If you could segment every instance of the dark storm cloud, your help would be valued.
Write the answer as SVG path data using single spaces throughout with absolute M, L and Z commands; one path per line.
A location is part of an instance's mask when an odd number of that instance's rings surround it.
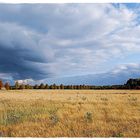
M 42 50 L 39 50 L 37 43 L 38 42 L 36 42 L 28 36 L 28 30 L 19 26 L 15 24 L 4 23 L 0 23 L 0 72 L 3 73 L 10 73 L 14 80 L 15 79 L 27 79 L 25 78 L 32 79 L 39 79 L 44 77 L 44 75 L 49 77 L 49 73 L 51 76 L 51 73 L 46 68 L 44 71 L 44 66 L 41 65 L 49 62 L 49 59 L 45 59 L 45 58 L 42 54 Z

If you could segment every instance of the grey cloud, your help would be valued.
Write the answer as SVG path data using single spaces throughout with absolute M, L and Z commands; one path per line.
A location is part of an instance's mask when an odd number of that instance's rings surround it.
M 50 61 L 46 59 L 45 59 L 41 52 L 43 50 L 39 50 L 39 49 L 36 42 L 28 37 L 26 34 L 24 34 L 25 29 L 20 27 L 20 26 L 13 24 L 1 23 L 0 26 L 0 30 L 2 30 L 2 32 L 0 32 L 0 72 L 10 73 L 14 79 L 24 79 L 28 78 L 39 79 L 44 77 L 44 75 L 48 76 L 51 75 L 51 72 L 49 72 L 49 67 L 48 69 L 44 69 L 42 66 L 43 63 L 47 63 Z
M 140 64 L 139 63 L 135 64 L 136 63 L 132 63 L 130 64 L 123 64 L 118 66 L 111 70 L 107 72 L 96 74 L 92 74 L 77 76 L 62 77 L 54 78 L 48 78 L 42 81 L 40 81 L 40 83 L 43 82 L 45 83 L 46 82 L 50 84 L 56 83 L 57 84 L 79 84 L 96 85 L 110 85 L 125 84 L 128 79 L 131 78 L 136 78 L 140 77 L 140 73 L 139 72 L 140 68 Z
M 116 7 L 110 4 L 18 4 L 14 5 L 0 4 L 0 73 L 6 73 L 11 75 L 15 79 L 42 79 L 56 75 L 72 75 L 90 73 L 97 73 L 109 70 L 116 65 L 115 61 L 124 55 L 125 58 L 129 57 L 131 50 L 134 55 L 135 53 L 135 49 L 138 45 L 135 44 L 139 34 L 137 19 L 137 13 L 131 9 L 131 10 L 122 5 Z M 128 35 L 128 32 L 131 32 L 134 27 L 137 31 L 135 39 L 131 40 Z M 128 47 L 127 40 L 129 40 L 132 44 L 132 48 Z M 134 33 L 133 31 L 131 37 Z

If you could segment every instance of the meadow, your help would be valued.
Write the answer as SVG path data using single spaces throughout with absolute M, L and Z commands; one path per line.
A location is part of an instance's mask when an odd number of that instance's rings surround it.
M 11 90 L 7 91 L 2 89 L 0 92 L 0 137 L 140 137 L 140 90 Z

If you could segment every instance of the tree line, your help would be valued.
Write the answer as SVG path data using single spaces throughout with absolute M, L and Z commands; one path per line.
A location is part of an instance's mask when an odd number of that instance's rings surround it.
M 11 90 L 30 89 L 70 89 L 74 90 L 74 89 L 76 90 L 85 89 L 89 90 L 87 89 L 140 89 L 140 79 L 130 79 L 125 83 L 127 84 L 121 85 L 109 85 L 103 86 L 87 85 L 64 85 L 62 84 L 58 85 L 54 84 L 50 85 L 42 83 L 38 85 L 39 84 L 34 85 L 26 84 L 20 84 L 17 82 L 15 82 L 15 85 L 11 86 L 10 85 L 7 81 L 5 84 L 1 81 L 3 80 L 0 80 L 0 89 L 5 88 L 6 90 L 10 90 L 11 88 Z
M 50 85 L 42 83 L 38 85 L 39 84 L 32 85 L 34 86 L 27 84 L 20 84 L 17 82 L 16 81 L 15 85 L 10 87 L 10 89 L 14 89 L 12 90 L 17 89 L 69 89 L 74 90 L 87 89 L 85 90 L 92 89 L 123 89 L 125 88 L 124 85 L 116 85 L 108 86 L 110 85 L 106 86 L 102 86 L 88 85 L 86 85 L 82 84 L 84 85 L 62 85 L 64 84 L 56 85 L 55 83 Z
M 0 89 L 4 88 L 3 87 L 7 90 L 11 89 L 10 88 L 10 85 L 7 81 L 5 84 L 1 81 L 3 80 L 0 80 Z
M 140 89 L 140 78 L 136 78 L 138 79 L 130 79 L 126 82 L 125 86 L 129 89 Z

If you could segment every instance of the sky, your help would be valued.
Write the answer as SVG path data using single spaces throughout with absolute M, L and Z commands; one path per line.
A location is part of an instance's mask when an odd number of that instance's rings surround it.
M 93 75 L 107 74 L 110 75 L 117 75 L 121 73 L 129 76 L 131 73 L 131 78 L 138 76 L 140 76 L 140 58 L 140 4 L 128 3 L 130 4 L 113 4 L 108 3 L 104 4 L 0 4 L 0 78 L 6 81 L 12 82 L 16 80 L 26 80 L 39 82 L 46 81 L 51 78 L 58 78 L 80 76 L 92 74 Z M 118 81 L 116 84 L 120 84 Z

